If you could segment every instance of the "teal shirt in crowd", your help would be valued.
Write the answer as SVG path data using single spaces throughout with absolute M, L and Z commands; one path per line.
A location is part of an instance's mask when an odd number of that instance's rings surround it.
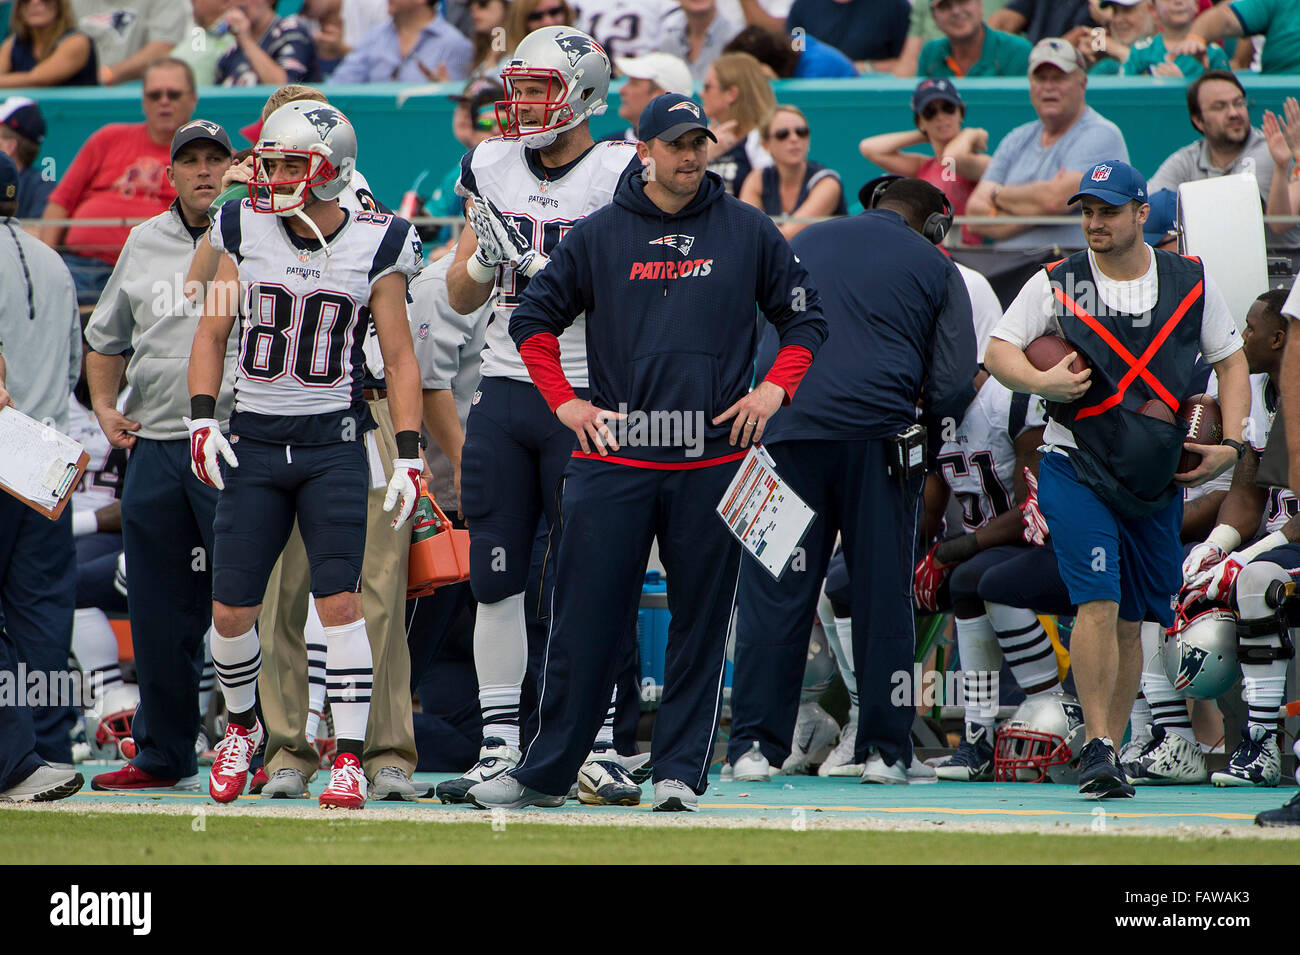
M 1300 4 L 1293 0 L 1237 0 L 1229 6 L 1240 22 L 1245 35 L 1264 34 L 1265 42 L 1261 57 L 1261 72 L 1267 74 L 1300 74 Z
M 1167 51 L 1163 36 L 1158 34 L 1138 41 L 1131 46 L 1129 58 L 1123 65 L 1122 73 L 1127 76 L 1150 75 L 1153 67 L 1166 61 Z M 1185 77 L 1193 78 L 1206 71 L 1199 59 L 1188 55 L 1180 55 L 1173 61 Z M 1207 47 L 1207 57 L 1210 69 L 1230 70 L 1231 66 L 1227 54 L 1216 42 Z M 1300 16 L 1300 6 L 1296 13 Z
M 1028 71 L 1028 62 L 1032 44 L 1023 37 L 991 29 L 986 26 L 983 45 L 980 57 L 965 74 L 957 74 L 950 62 L 952 54 L 951 42 L 945 37 L 928 42 L 922 47 L 918 62 L 917 75 L 924 77 L 958 77 L 963 75 L 968 77 L 1025 76 Z

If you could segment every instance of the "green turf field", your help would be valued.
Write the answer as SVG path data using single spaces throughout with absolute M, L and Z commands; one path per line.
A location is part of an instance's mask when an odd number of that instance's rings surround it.
M 790 831 L 736 828 L 625 827 L 509 822 L 495 831 L 490 820 L 463 823 L 338 819 L 309 820 L 206 815 L 199 832 L 191 815 L 37 812 L 16 809 L 0 811 L 0 858 L 10 864 L 113 864 L 334 863 L 386 864 L 611 863 L 767 863 L 1020 864 L 1062 862 L 1077 864 L 1151 864 L 1296 863 L 1298 854 L 1295 840 L 1141 836 L 1114 833 L 1070 835 L 942 831 Z

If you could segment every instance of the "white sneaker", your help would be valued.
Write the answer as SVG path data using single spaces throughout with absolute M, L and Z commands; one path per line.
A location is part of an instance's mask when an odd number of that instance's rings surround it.
M 527 787 L 508 774 L 495 774 L 492 778 L 476 784 L 470 790 L 466 801 L 481 809 L 495 809 L 516 810 L 532 806 L 547 808 L 563 807 L 567 796 L 553 796 Z
M 782 764 L 781 773 L 787 775 L 805 775 L 809 773 L 812 765 L 822 762 L 835 743 L 839 734 L 839 724 L 817 702 L 808 702 L 800 705 L 793 737 L 790 756 Z
M 421 794 L 406 773 L 396 766 L 386 766 L 378 770 L 370 784 L 369 798 L 379 801 L 416 801 Z
M 887 765 L 877 749 L 873 748 L 868 752 L 867 760 L 861 778 L 862 784 L 908 785 L 909 781 L 908 774 L 901 761 L 897 761 L 892 765 Z
M 907 780 L 909 784 L 926 784 L 938 782 L 938 775 L 935 768 L 924 763 L 914 752 L 912 759 L 906 771 Z
M 671 812 L 678 811 L 693 812 L 698 811 L 698 797 L 694 791 L 683 782 L 676 780 L 661 780 L 655 784 L 653 811 L 660 812 Z
M 262 798 L 304 798 L 308 796 L 308 782 L 304 774 L 295 768 L 282 768 L 275 771 L 268 782 L 263 787 L 260 794 Z
M 854 754 L 857 732 L 857 719 L 853 717 L 840 730 L 838 743 L 821 764 L 817 775 L 824 777 L 861 777 L 866 764 L 854 763 Z
M 750 749 L 741 755 L 732 767 L 731 779 L 738 782 L 769 782 L 772 774 L 769 762 L 763 754 L 759 743 L 755 741 L 751 745 Z
M 1200 784 L 1207 782 L 1208 774 L 1205 756 L 1198 744 L 1173 733 L 1166 732 L 1163 727 L 1156 727 L 1151 739 L 1136 757 L 1127 762 L 1121 762 L 1121 766 L 1131 785 L 1163 785 Z
M 1215 772 L 1210 778 L 1215 787 L 1242 787 L 1246 786 L 1269 787 L 1277 786 L 1281 776 L 1281 752 L 1275 735 L 1256 725 L 1242 730 L 1242 740 L 1230 756 L 1226 771 Z
M 0 802 L 51 801 L 68 797 L 79 791 L 84 784 L 84 776 L 74 771 L 58 769 L 48 765 L 43 764 L 13 787 L 0 792 Z
M 578 800 L 585 805 L 608 805 L 635 806 L 640 803 L 641 789 L 617 758 L 619 754 L 611 747 L 594 748 L 578 772 Z
M 507 745 L 500 737 L 484 738 L 478 762 L 461 777 L 439 783 L 434 790 L 435 796 L 443 803 L 469 803 L 468 791 L 479 783 L 494 779 L 518 765 L 522 754 L 517 748 Z

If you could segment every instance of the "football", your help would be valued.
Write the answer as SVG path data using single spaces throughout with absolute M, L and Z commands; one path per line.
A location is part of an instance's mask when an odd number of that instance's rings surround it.
M 1175 422 L 1175 417 L 1174 413 L 1164 401 L 1159 399 L 1151 399 L 1139 408 L 1139 412 L 1143 415 L 1159 419 L 1171 424 Z
M 1026 357 L 1035 368 L 1041 371 L 1047 371 L 1054 367 L 1068 355 L 1077 350 L 1065 338 L 1055 335 L 1044 335 L 1030 342 L 1025 350 Z M 1070 370 L 1075 373 L 1082 372 L 1090 366 L 1080 353 L 1071 364 Z
M 1190 443 L 1205 445 L 1216 445 L 1222 442 L 1223 432 L 1221 411 L 1216 399 L 1208 394 L 1197 394 L 1185 399 L 1179 407 L 1178 417 L 1186 423 L 1189 429 L 1185 440 Z M 1177 473 L 1185 473 L 1195 469 L 1200 463 L 1201 455 L 1184 450 L 1180 458 Z

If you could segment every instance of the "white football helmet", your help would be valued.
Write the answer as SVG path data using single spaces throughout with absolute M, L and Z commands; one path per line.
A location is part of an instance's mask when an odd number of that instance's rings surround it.
M 140 702 L 140 694 L 137 684 L 122 684 L 115 687 L 96 700 L 93 711 L 97 719 L 95 731 L 95 741 L 102 746 L 109 746 L 120 749 L 122 741 L 132 738 L 132 721 Z
M 1041 782 L 1049 779 L 1056 783 L 1077 782 L 1078 763 L 1086 738 L 1082 707 L 1074 696 L 1058 691 L 1044 697 L 1029 699 L 1019 706 L 1013 716 L 995 730 L 994 778 L 1000 782 Z
M 1174 688 L 1192 699 L 1213 700 L 1227 692 L 1234 684 L 1240 672 L 1237 651 L 1238 647 L 1236 614 L 1222 604 L 1201 598 L 1192 600 L 1180 607 L 1174 625 L 1164 632 L 1159 651 L 1163 669 Z
M 320 101 L 306 100 L 287 103 L 271 114 L 263 125 L 253 152 L 253 178 L 248 182 L 249 195 L 255 211 L 283 216 L 294 215 L 306 203 L 306 189 L 310 188 L 316 197 L 323 200 L 335 199 L 349 184 L 356 166 L 357 142 L 355 131 L 345 116 L 336 108 Z M 304 157 L 309 165 L 302 178 L 272 180 L 266 175 L 264 160 Z M 277 192 L 277 188 L 293 187 L 291 192 Z
M 602 47 L 587 34 L 569 26 L 550 26 L 534 31 L 523 39 L 501 74 L 507 99 L 497 103 L 497 118 L 504 138 L 519 140 L 531 148 L 543 148 L 553 143 L 560 133 L 579 125 L 590 117 L 604 113 L 611 74 L 610 60 Z M 525 79 L 546 83 L 546 94 L 543 99 L 521 99 L 514 86 Z M 541 108 L 541 125 L 522 125 L 519 114 L 520 106 Z

